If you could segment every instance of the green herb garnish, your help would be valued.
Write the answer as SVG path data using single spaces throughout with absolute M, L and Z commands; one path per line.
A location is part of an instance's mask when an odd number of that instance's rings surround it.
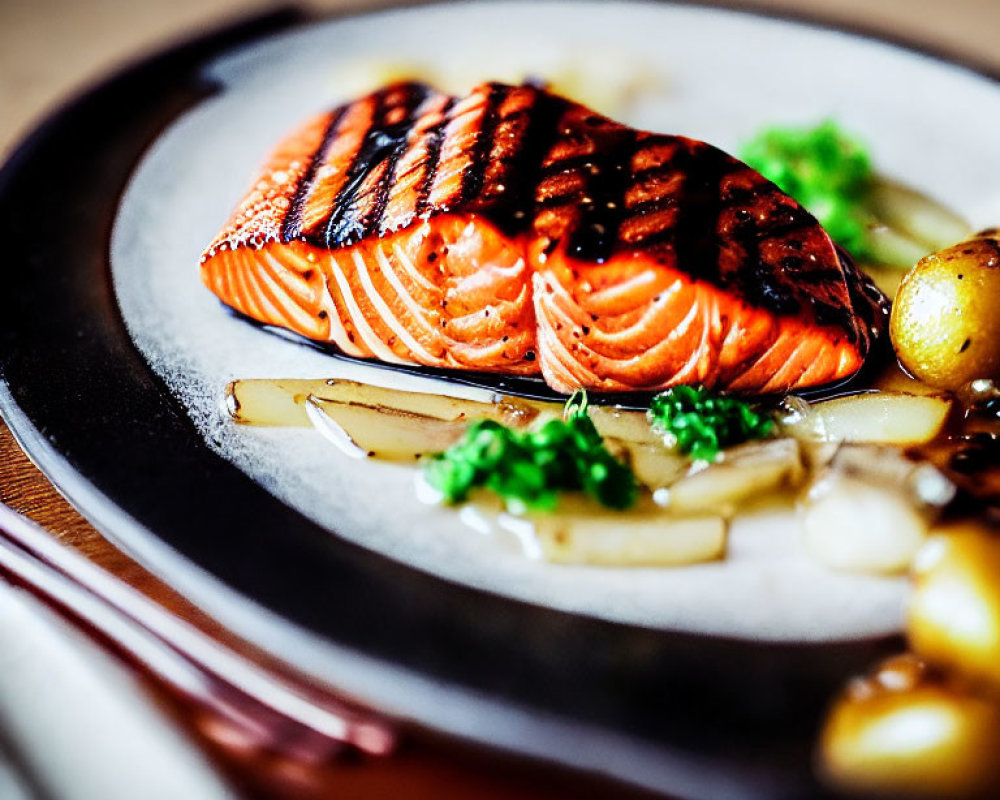
M 870 260 L 873 255 L 869 237 L 871 219 L 864 203 L 874 177 L 870 159 L 865 149 L 859 142 L 828 120 L 813 128 L 774 127 L 765 130 L 742 147 L 741 158 L 801 204 L 816 217 L 833 239 L 859 260 Z
M 705 389 L 688 386 L 677 386 L 653 397 L 647 416 L 655 432 L 665 437 L 665 441 L 680 452 L 699 460 L 714 461 L 721 449 L 753 439 L 764 438 L 773 430 L 773 422 L 769 417 L 757 413 L 747 403 L 731 397 L 714 395 Z
M 636 479 L 629 467 L 615 459 L 608 450 L 588 414 L 586 395 L 578 392 L 566 405 L 563 419 L 551 420 L 535 431 L 518 431 L 491 420 L 480 420 L 472 423 L 461 441 L 445 451 L 430 457 L 423 463 L 427 482 L 442 493 L 447 503 L 463 502 L 472 488 L 482 486 L 491 489 L 512 505 L 538 510 L 554 510 L 560 491 L 582 491 L 607 507 L 623 510 L 633 505 L 637 497 Z

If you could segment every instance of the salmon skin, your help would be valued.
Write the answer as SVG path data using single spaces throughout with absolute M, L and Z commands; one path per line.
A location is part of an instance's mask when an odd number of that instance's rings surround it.
M 417 83 L 400 83 L 313 118 L 277 146 L 249 191 L 201 259 L 201 280 L 228 305 L 251 318 L 332 345 L 347 355 L 443 368 L 542 376 L 555 391 L 653 391 L 684 383 L 744 394 L 777 393 L 842 381 L 858 371 L 887 326 L 888 302 L 801 206 L 752 169 L 711 145 L 684 137 L 636 131 L 533 85 L 484 84 L 456 99 Z

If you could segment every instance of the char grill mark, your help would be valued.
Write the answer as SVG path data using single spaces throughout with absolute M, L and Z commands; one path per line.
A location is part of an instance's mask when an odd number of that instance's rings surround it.
M 520 87 L 511 89 L 501 96 L 492 114 L 485 115 L 483 122 L 483 135 L 477 143 L 476 158 L 482 157 L 481 168 L 469 170 L 465 177 L 463 190 L 468 189 L 471 175 L 473 187 L 465 198 L 469 210 L 486 210 L 494 221 L 504 230 L 509 231 L 507 208 L 511 205 L 509 199 L 518 194 L 518 181 L 522 179 L 511 167 L 529 119 L 526 111 L 531 105 L 534 95 L 532 90 Z M 489 140 L 484 137 L 488 130 Z
M 317 246 L 324 246 L 324 234 L 334 205 L 349 176 L 350 168 L 375 123 L 376 109 L 383 92 L 360 99 L 341 108 L 341 117 L 337 126 L 337 135 L 332 138 L 322 158 L 316 158 L 317 165 L 313 179 L 303 194 L 297 237 Z
M 501 84 L 491 84 L 477 134 L 469 166 L 463 175 L 458 202 L 466 203 L 478 196 L 482 190 L 495 138 L 497 128 L 500 122 L 500 106 L 510 90 Z
M 321 244 L 327 248 L 343 247 L 351 245 L 376 232 L 379 225 L 395 170 L 395 165 L 405 148 L 408 136 L 415 122 L 418 109 L 429 93 L 426 86 L 411 83 L 392 86 L 376 94 L 371 124 L 355 153 L 345 179 L 331 207 L 328 218 L 322 227 Z M 374 176 L 377 182 L 374 186 L 368 185 Z
M 579 229 L 594 178 L 602 169 L 601 141 L 605 129 L 617 130 L 618 126 L 605 118 L 590 114 L 584 109 L 560 98 L 545 94 L 539 101 L 542 106 L 559 103 L 550 107 L 545 147 L 538 147 L 533 191 L 534 201 L 531 206 L 534 232 L 547 241 L 543 252 L 550 253 L 564 236 Z M 581 121 L 581 112 L 594 122 Z
M 637 133 L 623 127 L 606 131 L 603 135 L 602 157 L 589 172 L 586 190 L 587 196 L 580 208 L 581 214 L 567 244 L 567 252 L 573 257 L 601 264 L 611 257 L 616 244 L 620 242 L 619 229 L 625 213 L 625 195 L 634 178 L 630 167 L 636 149 Z
M 327 248 L 352 244 L 355 236 L 360 239 L 363 229 L 358 218 L 358 209 L 353 207 L 362 184 L 396 142 L 386 121 L 390 110 L 389 98 L 396 96 L 396 86 L 377 92 L 375 96 L 375 105 L 369 127 L 354 153 L 345 179 L 331 205 L 329 216 L 323 226 L 322 240 Z
M 815 220 L 804 208 L 783 203 L 782 206 L 769 216 L 767 220 L 758 224 L 758 229 L 762 237 L 777 238 L 789 237 L 815 225 Z
M 535 201 L 544 173 L 543 166 L 559 136 L 560 124 L 567 105 L 565 100 L 532 87 L 524 86 L 517 89 L 509 96 L 496 131 L 496 139 L 490 153 L 490 167 L 478 201 L 474 205 L 488 214 L 504 232 L 513 236 L 529 228 L 542 205 Z
M 668 247 L 672 246 L 684 181 L 676 167 L 680 146 L 679 140 L 669 140 L 662 137 L 642 138 L 633 159 L 631 184 L 624 196 L 625 213 L 619 228 L 622 244 L 647 251 L 653 251 L 661 259 L 669 259 Z
M 407 145 L 401 148 L 401 154 L 396 162 L 392 182 L 387 188 L 387 195 L 376 234 L 381 236 L 407 226 L 415 220 L 420 212 L 420 195 L 429 171 L 436 169 L 435 158 L 432 151 L 435 146 L 435 130 L 448 123 L 448 110 L 452 101 L 447 96 L 434 93 L 422 104 L 407 139 Z
M 407 143 L 419 118 L 419 112 L 429 93 L 426 87 L 408 86 L 401 105 L 400 120 L 389 124 L 394 130 L 389 135 L 391 142 L 387 146 L 388 150 L 385 154 L 382 176 L 372 198 L 371 208 L 365 215 L 363 237 L 380 232 L 391 192 L 396 182 L 398 165 L 407 148 Z
M 331 113 L 330 120 L 319 146 L 312 156 L 309 165 L 294 190 L 287 214 L 282 224 L 281 235 L 281 240 L 286 243 L 300 236 L 302 232 L 302 215 L 306 200 L 316 178 L 318 169 L 325 159 L 331 144 L 339 131 L 341 122 L 344 118 L 347 107 L 343 106 Z
M 721 212 L 721 185 L 730 168 L 728 157 L 714 148 L 685 141 L 674 157 L 674 165 L 684 176 L 678 200 L 678 211 L 672 238 L 677 265 L 682 265 L 695 278 L 718 284 L 721 276 L 719 223 Z
M 795 314 L 807 305 L 817 323 L 841 328 L 851 344 L 863 343 L 868 337 L 859 327 L 852 308 L 856 305 L 848 290 L 849 283 L 842 264 L 830 268 L 811 263 L 800 255 L 806 242 L 810 252 L 829 246 L 825 236 L 810 215 L 787 197 L 773 184 L 741 163 L 738 169 L 731 170 L 723 181 L 720 192 L 722 213 L 719 235 L 736 246 L 737 252 L 724 257 L 724 275 L 732 275 L 742 295 L 748 302 L 778 314 Z
M 455 104 L 455 98 L 448 97 L 441 110 L 441 119 L 427 131 L 426 155 L 423 173 L 418 191 L 415 212 L 417 216 L 425 214 L 429 209 L 430 192 L 440 164 L 442 147 L 446 129 L 451 120 L 451 112 Z
M 475 165 L 476 155 L 483 140 L 484 121 L 489 112 L 490 98 L 494 93 L 492 85 L 478 87 L 466 96 L 456 98 L 442 131 L 436 167 L 428 177 L 427 197 L 423 205 L 423 216 L 453 211 L 459 213 L 468 208 L 463 190 Z
M 744 294 L 753 304 L 770 310 L 777 314 L 793 314 L 799 311 L 801 306 L 791 293 L 785 291 L 781 277 L 772 270 L 769 264 L 758 256 L 748 261 L 741 273 L 740 278 Z M 813 301 L 814 310 L 819 311 L 819 305 Z M 817 312 L 817 321 L 822 321 Z
M 491 144 L 488 150 L 488 161 L 479 190 L 475 198 L 470 197 L 470 208 L 486 212 L 505 231 L 512 235 L 524 230 L 526 211 L 532 204 L 538 166 L 531 151 L 533 132 L 537 130 L 539 123 L 544 124 L 545 97 L 532 87 L 518 87 L 508 94 L 501 105 Z M 545 157 L 543 152 L 537 160 Z

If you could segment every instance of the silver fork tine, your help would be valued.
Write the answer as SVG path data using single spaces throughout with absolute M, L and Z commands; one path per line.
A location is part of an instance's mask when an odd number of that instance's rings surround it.
M 290 758 L 312 762 L 324 760 L 348 747 L 373 755 L 387 755 L 395 746 L 396 736 L 389 724 L 373 715 L 364 715 L 331 698 L 308 695 L 287 681 L 264 670 L 186 622 L 173 615 L 130 586 L 56 540 L 41 528 L 0 504 L 0 570 L 65 615 L 96 631 L 115 649 L 191 701 L 216 714 L 244 738 L 247 745 Z

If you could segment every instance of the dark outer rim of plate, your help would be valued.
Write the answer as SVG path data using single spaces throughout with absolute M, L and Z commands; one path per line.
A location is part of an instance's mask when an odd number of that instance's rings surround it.
M 512 707 L 622 736 L 633 763 L 617 767 L 587 753 L 575 757 L 545 736 L 510 748 L 593 768 L 694 799 L 712 785 L 716 797 L 817 797 L 808 756 L 819 715 L 844 678 L 901 647 L 896 636 L 827 644 L 780 644 L 652 630 L 542 608 L 445 581 L 338 539 L 276 500 L 242 473 L 210 451 L 167 386 L 150 369 L 127 336 L 110 286 L 108 244 L 119 197 L 137 161 L 166 125 L 213 91 L 199 73 L 205 64 L 229 49 L 315 19 L 288 8 L 182 44 L 125 69 L 65 104 L 23 141 L 0 172 L 0 227 L 13 251 L 5 260 L 10 308 L 0 335 L 0 407 L 14 434 L 52 481 L 104 532 L 169 582 L 204 588 L 198 599 L 221 599 L 218 582 L 302 628 L 355 654 L 457 690 L 457 698 L 487 713 L 475 738 L 489 743 L 490 714 Z M 932 57 L 997 80 L 997 73 L 892 36 L 756 6 L 729 8 L 723 3 L 648 3 L 728 10 L 836 30 Z M 695 768 L 675 774 L 647 767 L 658 758 L 669 764 L 687 759 Z M 263 613 L 258 626 L 278 636 L 275 620 Z M 698 773 L 721 769 L 712 781 L 699 783 Z M 736 781 L 719 794 L 721 773 Z M 291 665 L 313 671 L 285 652 Z M 186 502 L 162 502 L 163 493 Z M 434 715 L 418 721 L 435 728 Z

